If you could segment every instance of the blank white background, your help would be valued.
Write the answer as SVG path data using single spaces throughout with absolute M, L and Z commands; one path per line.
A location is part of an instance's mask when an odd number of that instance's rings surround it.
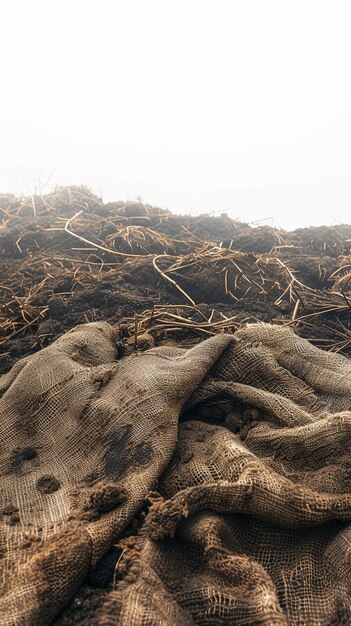
M 88 184 L 106 200 L 142 197 L 147 201 L 183 212 L 226 211 L 233 217 L 249 221 L 263 219 L 287 229 L 312 224 L 350 222 L 351 192 L 351 42 L 350 31 L 351 3 L 340 0 L 114 0 L 0 0 L 0 192 L 48 191 L 56 184 Z

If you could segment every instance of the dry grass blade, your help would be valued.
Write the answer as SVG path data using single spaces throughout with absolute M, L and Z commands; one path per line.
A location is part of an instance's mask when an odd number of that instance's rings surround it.
M 241 325 L 235 317 L 225 318 L 215 321 L 211 321 L 194 319 L 194 316 L 199 317 L 203 317 L 202 313 L 195 307 L 183 305 L 172 305 L 168 306 L 159 305 L 155 305 L 152 310 L 146 310 L 141 314 L 132 318 L 123 318 L 120 322 L 128 327 L 130 335 L 134 338 L 134 347 L 137 343 L 136 336 L 142 332 L 156 333 L 160 331 L 171 332 L 186 330 L 201 334 L 212 335 L 219 333 L 226 332 L 232 333 Z
M 176 281 L 171 278 L 171 277 L 166 275 L 158 266 L 157 264 L 157 260 L 159 256 L 153 258 L 153 265 L 156 271 L 166 280 L 172 285 L 195 307 L 195 303 L 191 297 L 178 285 Z

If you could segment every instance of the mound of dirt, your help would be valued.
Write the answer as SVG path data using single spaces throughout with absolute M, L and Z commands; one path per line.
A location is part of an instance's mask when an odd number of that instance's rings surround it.
M 137 335 L 146 331 L 151 333 L 157 345 L 167 339 L 196 341 L 205 335 L 226 331 L 232 333 L 244 322 L 260 320 L 292 326 L 297 333 L 322 347 L 348 352 L 350 346 L 351 274 L 351 226 L 320 227 L 287 232 L 265 226 L 254 228 L 234 221 L 227 216 L 177 216 L 164 209 L 137 202 L 105 203 L 85 187 L 60 188 L 46 196 L 17 198 L 10 194 L 0 195 L 0 269 L 1 273 L 0 338 L 2 349 L 0 372 L 5 372 L 21 357 L 37 351 L 77 324 L 101 320 L 120 325 L 120 350 L 128 352 L 129 344 L 137 345 Z

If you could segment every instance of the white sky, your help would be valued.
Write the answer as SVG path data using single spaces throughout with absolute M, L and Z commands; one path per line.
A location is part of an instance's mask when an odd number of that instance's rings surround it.
M 142 197 L 147 201 L 183 212 L 226 211 L 232 216 L 249 221 L 272 218 L 274 224 L 288 228 L 312 224 L 350 222 L 351 192 L 351 3 L 347 0 L 94 0 L 0 0 L 0 192 L 31 192 L 49 179 L 45 192 L 56 184 L 88 184 L 106 200 Z

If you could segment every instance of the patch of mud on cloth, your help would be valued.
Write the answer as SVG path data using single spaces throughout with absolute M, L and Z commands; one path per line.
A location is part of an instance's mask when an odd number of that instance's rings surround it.
M 187 350 L 157 348 L 116 362 L 115 330 L 106 323 L 97 322 L 77 327 L 43 350 L 18 362 L 9 373 L 0 378 L 0 510 L 6 510 L 0 519 L 0 579 L 1 583 L 0 626 L 27 626 L 50 623 L 75 592 L 90 570 L 120 536 L 127 524 L 140 508 L 147 493 L 152 489 L 171 458 L 176 444 L 179 415 L 188 399 L 232 340 L 223 334 Z M 19 450 L 35 450 L 35 454 L 26 452 L 19 457 Z M 10 523 L 12 515 L 16 515 L 16 523 Z

